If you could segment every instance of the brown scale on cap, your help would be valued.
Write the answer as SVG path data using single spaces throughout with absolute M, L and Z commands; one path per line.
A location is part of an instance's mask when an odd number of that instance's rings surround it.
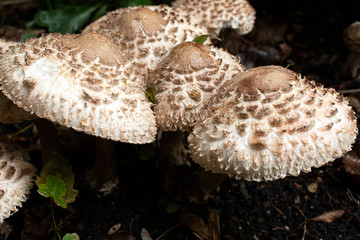
M 162 15 L 149 9 L 145 7 L 140 7 L 130 11 L 124 12 L 119 20 L 119 26 L 118 31 L 123 33 L 124 37 L 129 40 L 134 40 L 137 36 L 143 32 L 146 35 L 151 36 L 155 36 L 159 32 L 164 31 L 164 27 L 166 26 L 167 22 L 162 16 Z
M 210 98 L 216 93 L 221 84 L 225 82 L 243 70 L 243 66 L 239 64 L 239 60 L 224 50 L 194 42 L 184 42 L 175 47 L 163 60 L 155 71 L 150 72 L 150 84 L 155 87 L 155 112 L 158 128 L 163 131 L 174 131 L 179 130 L 184 131 L 188 131 L 194 122 L 201 119 L 201 111 Z
M 210 102 L 206 120 L 195 123 L 193 130 L 189 137 L 189 145 L 193 160 L 207 169 L 217 173 L 226 173 L 237 178 L 259 181 L 264 180 L 274 180 L 290 175 L 298 175 L 302 171 L 307 172 L 311 171 L 311 167 L 319 167 L 342 156 L 345 152 L 350 150 L 357 134 L 356 119 L 347 99 L 342 97 L 332 89 L 328 89 L 307 80 L 296 73 L 278 66 L 266 66 L 250 69 L 245 71 L 223 85 L 216 98 Z
M 33 166 L 28 162 L 27 162 L 30 158 L 26 151 L 22 149 L 17 145 L 13 143 L 0 142 L 0 223 L 3 223 L 4 219 L 9 217 L 19 209 L 17 208 L 22 206 L 22 202 L 26 201 L 28 195 L 33 185 L 33 179 L 35 170 Z
M 110 12 L 85 28 L 84 33 L 89 32 L 98 32 L 112 39 L 116 44 L 120 46 L 123 52 L 130 56 L 139 73 L 146 75 L 148 69 L 153 70 L 157 65 L 166 55 L 173 48 L 180 43 L 186 41 L 190 41 L 199 36 L 208 34 L 207 29 L 201 25 L 200 20 L 191 16 L 185 11 L 164 5 L 157 6 L 146 6 L 123 8 Z
M 26 43 L 15 46 L 11 51 L 7 51 L 0 59 L 0 69 L 4 74 L 0 77 L 3 93 L 19 106 L 27 111 L 33 111 L 36 115 L 89 134 L 117 141 L 136 143 L 145 143 L 154 141 L 156 133 L 155 118 L 151 109 L 151 104 L 144 93 L 145 87 L 144 76 L 135 72 L 132 64 L 118 46 L 105 36 L 97 33 L 89 33 L 85 34 L 71 34 L 65 35 L 51 34 L 37 38 L 31 38 Z
M 229 28 L 236 29 L 238 33 L 242 35 L 250 32 L 253 28 L 255 21 L 255 9 L 251 6 L 247 0 L 181 0 L 177 0 L 172 3 L 173 8 L 178 8 L 188 12 L 190 16 L 191 15 L 195 16 L 200 19 L 204 25 L 208 28 L 210 32 L 218 34 L 222 28 Z
M 81 56 L 82 61 L 86 63 L 89 62 L 94 62 L 98 58 L 100 63 L 106 65 L 113 66 L 119 64 L 124 65 L 127 61 L 127 56 L 124 55 L 116 44 L 115 44 L 107 37 L 103 35 L 95 33 L 87 33 L 89 34 L 77 35 L 66 35 L 61 39 L 61 43 L 72 52 L 73 56 L 77 54 L 76 50 L 77 48 Z

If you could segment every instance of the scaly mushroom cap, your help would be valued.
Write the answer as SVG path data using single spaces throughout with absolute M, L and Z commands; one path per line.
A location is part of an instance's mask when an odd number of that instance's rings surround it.
M 350 51 L 358 53 L 360 53 L 360 22 L 358 21 L 356 21 L 353 23 L 344 30 L 343 36 L 344 42 Z
M 246 70 L 224 84 L 215 100 L 209 105 L 207 119 L 203 122 L 197 122 L 194 126 L 193 131 L 188 138 L 189 146 L 193 160 L 208 170 L 218 173 L 226 173 L 231 176 L 257 181 L 283 178 L 288 175 L 299 175 L 301 171 L 307 172 L 311 171 L 311 167 L 319 167 L 342 156 L 345 152 L 349 151 L 357 133 L 356 119 L 348 101 L 332 89 L 328 89 L 309 81 L 292 71 L 278 66 L 267 66 Z
M 134 63 L 138 70 L 145 74 L 147 73 L 147 69 L 154 69 L 164 56 L 174 47 L 181 42 L 193 40 L 196 36 L 208 34 L 207 29 L 201 25 L 200 20 L 190 16 L 184 11 L 180 9 L 175 9 L 165 5 L 157 6 L 145 6 L 125 8 L 121 8 L 114 11 L 110 12 L 85 28 L 84 32 L 97 32 L 106 35 L 121 47 L 122 51 L 129 55 Z
M 249 33 L 253 29 L 255 21 L 255 9 L 251 6 L 247 0 L 177 0 L 172 3 L 173 7 L 185 10 L 190 15 L 195 16 L 201 19 L 204 25 L 213 33 L 218 34 L 222 28 L 229 28 L 236 29 L 239 34 L 242 35 Z
M 22 202 L 26 201 L 28 195 L 33 185 L 33 179 L 35 170 L 33 166 L 28 162 L 27 162 L 30 158 L 27 152 L 22 149 L 17 145 L 13 143 L 0 142 L 0 223 L 3 223 L 4 219 L 9 217 L 19 209 L 17 208 L 22 206 Z
M 71 34 L 66 35 L 54 34 L 30 39 L 24 44 L 15 46 L 12 51 L 6 52 L 0 60 L 0 70 L 4 73 L 0 80 L 4 94 L 20 107 L 28 111 L 34 112 L 38 116 L 89 134 L 118 141 L 133 143 L 148 143 L 154 140 L 156 133 L 155 117 L 151 109 L 151 105 L 144 92 L 145 85 L 143 76 L 137 74 L 128 62 L 127 56 L 122 53 L 119 47 L 108 38 L 100 34 L 94 33 L 81 34 L 83 35 Z
M 194 42 L 184 42 L 175 47 L 159 65 L 157 69 L 149 74 L 150 83 L 155 89 L 155 114 L 158 128 L 163 131 L 174 131 L 179 130 L 184 131 L 188 131 L 194 122 L 200 120 L 202 116 L 200 111 L 211 97 L 216 93 L 221 84 L 243 71 L 243 67 L 236 58 L 224 50 Z
M 18 107 L 18 106 L 13 103 L 4 95 L 0 92 L 0 122 L 5 123 L 21 122 L 27 120 L 31 120 L 36 118 L 36 115 L 31 114 Z M 19 43 L 8 41 L 7 41 L 0 39 L 0 59 L 2 54 L 3 54 L 13 46 L 14 46 Z

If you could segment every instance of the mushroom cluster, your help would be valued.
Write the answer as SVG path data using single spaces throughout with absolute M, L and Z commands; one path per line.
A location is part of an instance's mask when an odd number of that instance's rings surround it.
M 294 176 L 299 175 L 301 171 L 306 172 L 311 171 L 311 167 L 319 167 L 342 156 L 346 152 L 350 151 L 356 137 L 357 131 L 356 118 L 352 109 L 348 104 L 348 100 L 333 89 L 327 89 L 315 83 L 288 69 L 278 66 L 264 66 L 246 70 L 231 80 L 222 85 L 218 95 L 209 103 L 209 107 L 203 112 L 207 115 L 205 121 L 195 123 L 193 130 L 188 138 L 192 159 L 208 170 L 218 173 L 223 173 L 240 178 L 257 181 L 278 179 L 290 175 Z
M 3 223 L 4 219 L 7 218 L 18 210 L 18 207 L 22 207 L 22 202 L 26 200 L 29 193 L 32 187 L 35 173 L 35 169 L 28 161 L 30 158 L 27 152 L 14 143 L 8 143 L 0 142 L 0 224 Z

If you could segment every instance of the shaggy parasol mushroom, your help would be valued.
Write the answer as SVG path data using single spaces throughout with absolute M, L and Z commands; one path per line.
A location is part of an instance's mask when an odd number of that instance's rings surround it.
M 36 115 L 31 114 L 27 112 L 20 108 L 16 105 L 0 92 L 0 122 L 5 123 L 21 122 L 27 120 L 31 120 L 36 118 Z M 10 47 L 14 46 L 19 43 L 8 41 L 7 41 L 0 39 L 0 56 L 10 49 Z
M 122 51 L 129 55 L 131 60 L 137 68 L 138 71 L 145 75 L 148 69 L 155 69 L 157 65 L 166 54 L 174 47 L 181 42 L 193 40 L 196 36 L 209 34 L 207 29 L 201 25 L 200 20 L 188 15 L 186 11 L 169 7 L 165 5 L 157 6 L 146 6 L 123 8 L 110 12 L 85 28 L 84 33 L 89 32 L 97 32 L 109 37 L 120 46 Z
M 88 134 L 111 140 L 139 144 L 153 142 L 157 133 L 154 113 L 151 108 L 151 103 L 144 92 L 145 86 L 144 76 L 135 71 L 131 63 L 121 49 L 107 37 L 97 33 L 90 32 L 83 34 L 51 34 L 37 38 L 31 38 L 24 44 L 17 45 L 3 55 L 0 60 L 0 70 L 4 73 L 0 78 L 1 88 L 4 94 L 20 107 L 34 113 L 38 116 Z M 111 177 L 112 186 L 116 184 L 116 166 L 114 158 L 105 156 L 113 156 L 113 153 L 105 155 L 96 153 L 95 166 L 89 173 L 86 181 L 93 187 L 99 187 Z M 114 142 L 100 143 L 104 141 L 97 137 L 97 142 L 107 148 L 96 148 L 103 151 L 115 151 Z
M 162 131 L 189 131 L 192 125 L 196 121 L 200 121 L 202 116 L 201 110 L 212 96 L 216 94 L 219 87 L 225 82 L 244 70 L 244 68 L 234 56 L 223 50 L 215 47 L 205 45 L 195 42 L 185 42 L 176 46 L 159 64 L 156 70 L 150 72 L 149 76 L 150 84 L 155 88 L 155 113 L 158 129 Z
M 236 29 L 237 33 L 241 35 L 247 34 L 253 29 L 255 21 L 255 9 L 251 6 L 247 0 L 177 0 L 172 3 L 172 7 L 184 10 L 190 15 L 195 16 L 201 19 L 202 23 L 208 28 L 211 33 L 218 34 L 222 28 L 229 28 Z
M 217 97 L 209 104 L 207 120 L 194 124 L 193 131 L 188 138 L 192 159 L 208 170 L 218 173 L 226 173 L 231 176 L 255 181 L 280 179 L 288 175 L 298 175 L 302 171 L 307 172 L 311 171 L 311 167 L 319 167 L 339 157 L 350 150 L 357 134 L 356 118 L 346 98 L 344 98 L 333 89 L 327 89 L 320 85 L 301 77 L 301 75 L 280 66 L 266 66 L 246 70 L 223 85 Z
M 16 104 L 27 111 L 33 112 L 38 116 L 95 136 L 111 140 L 140 144 L 154 141 L 156 133 L 155 118 L 149 101 L 143 91 L 144 80 L 132 70 L 131 64 L 127 65 L 127 57 L 122 53 L 121 49 L 108 38 L 100 34 L 94 33 L 89 33 L 80 35 L 74 34 L 63 35 L 57 34 L 51 34 L 37 38 L 31 38 L 24 44 L 17 45 L 2 55 L 0 62 L 2 74 L 0 78 L 2 92 Z
M 343 35 L 343 39 L 345 44 L 348 48 L 350 52 L 348 57 L 343 68 L 343 71 L 345 75 L 355 78 L 360 75 L 360 22 L 356 21 L 349 26 L 345 29 Z
M 33 184 L 33 179 L 35 170 L 33 166 L 28 162 L 27 162 L 30 158 L 27 152 L 22 149 L 15 143 L 10 143 L 0 142 L 0 225 L 7 218 L 17 211 L 18 207 L 22 207 L 22 202 L 26 201 L 28 193 L 29 194 Z

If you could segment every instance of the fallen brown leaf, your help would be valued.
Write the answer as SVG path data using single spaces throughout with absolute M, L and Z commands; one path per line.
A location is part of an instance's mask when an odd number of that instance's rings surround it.
M 195 236 L 202 240 L 220 240 L 220 228 L 219 217 L 217 212 L 214 208 L 210 213 L 208 219 L 208 224 L 205 223 L 201 218 L 196 215 L 192 213 L 184 213 L 180 215 L 180 219 L 187 227 L 191 229 Z
M 315 221 L 319 221 L 323 222 L 330 223 L 336 220 L 337 219 L 342 217 L 345 212 L 344 210 L 336 210 L 332 211 L 329 211 L 325 212 L 322 214 L 318 216 L 311 219 L 309 220 Z
M 141 240 L 153 240 L 149 232 L 144 228 L 142 228 L 141 231 Z

